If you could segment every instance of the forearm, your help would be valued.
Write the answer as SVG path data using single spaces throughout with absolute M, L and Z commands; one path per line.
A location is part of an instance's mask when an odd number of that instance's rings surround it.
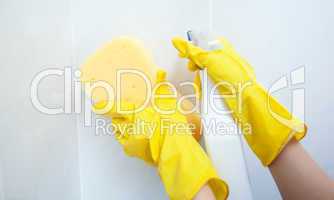
M 281 194 L 284 199 L 334 199 L 334 184 L 323 171 L 307 153 L 300 144 L 296 140 L 291 140 L 280 154 L 269 167 L 272 175 L 278 187 Z
M 194 200 L 214 200 L 216 199 L 210 187 L 206 184 L 205 184 L 196 195 L 194 198 Z

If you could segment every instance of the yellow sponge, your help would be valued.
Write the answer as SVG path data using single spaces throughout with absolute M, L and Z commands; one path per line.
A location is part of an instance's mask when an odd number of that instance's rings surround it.
M 116 97 L 116 86 L 119 87 L 121 92 L 120 99 L 133 103 L 136 105 L 141 105 L 145 100 L 147 92 L 147 87 L 143 78 L 142 77 L 132 73 L 123 73 L 120 80 L 120 86 L 116 85 L 116 75 L 117 70 L 127 70 L 132 69 L 143 73 L 148 80 L 153 83 L 155 82 L 155 74 L 158 69 L 154 63 L 151 54 L 145 49 L 140 41 L 126 37 L 120 37 L 114 39 L 95 52 L 93 55 L 88 58 L 81 68 L 82 75 L 81 80 L 85 82 L 90 81 L 107 81 L 114 89 L 115 95 Z M 105 90 L 98 88 L 93 91 L 92 100 L 96 103 L 102 101 L 108 101 Z
M 92 100 L 94 104 L 101 102 L 115 101 L 118 87 L 122 94 L 118 97 L 121 101 L 125 101 L 133 104 L 138 107 L 142 105 L 145 102 L 148 92 L 147 84 L 142 77 L 132 73 L 122 74 L 120 81 L 120 87 L 117 83 L 117 71 L 122 70 L 136 70 L 144 75 L 153 87 L 156 81 L 156 74 L 159 70 L 157 66 L 154 62 L 153 57 L 149 51 L 145 49 L 144 45 L 139 40 L 128 37 L 118 37 L 106 44 L 87 59 L 81 68 L 81 81 L 94 83 L 96 81 L 105 81 L 113 87 L 114 97 L 108 97 L 105 89 L 99 87 L 92 91 Z M 201 126 L 199 114 L 195 113 L 192 113 L 187 115 L 188 122 L 192 123 L 197 127 L 194 131 L 194 137 L 199 140 Z M 190 101 L 184 100 L 182 105 L 190 110 L 192 108 L 192 104 Z

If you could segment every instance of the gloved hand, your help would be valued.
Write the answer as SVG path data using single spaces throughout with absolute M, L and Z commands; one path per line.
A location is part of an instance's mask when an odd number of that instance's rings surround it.
M 237 54 L 229 43 L 224 39 L 219 40 L 223 43 L 223 49 L 210 51 L 206 51 L 180 38 L 174 38 L 172 41 L 174 46 L 179 52 L 180 56 L 189 59 L 188 68 L 193 71 L 207 68 L 207 73 L 214 83 L 223 83 L 218 88 L 221 95 L 236 95 L 236 98 L 229 97 L 224 99 L 227 105 L 232 112 L 233 117 L 237 124 L 241 124 L 242 131 L 249 145 L 265 166 L 269 165 L 279 154 L 292 137 L 299 141 L 303 138 L 306 132 L 306 127 L 303 122 L 294 117 L 289 111 L 269 94 L 256 80 L 253 68 L 242 58 Z
M 174 200 L 189 200 L 193 198 L 204 184 L 208 184 L 211 188 L 217 199 L 226 199 L 228 195 L 228 186 L 218 176 L 211 162 L 203 150 L 193 136 L 187 122 L 186 117 L 176 110 L 176 99 L 172 97 L 168 98 L 159 96 L 154 99 L 154 106 L 148 107 L 138 113 L 122 114 L 114 108 L 104 115 L 110 118 L 111 116 L 115 134 L 127 155 L 137 157 L 156 167 L 167 192 L 170 198 Z M 161 95 L 172 94 L 169 86 L 165 84 L 165 73 L 160 71 L 158 74 L 157 81 L 160 85 L 154 94 Z M 122 101 L 121 106 L 123 110 L 131 111 L 135 105 Z M 95 111 L 97 111 L 105 106 L 107 102 L 101 102 L 93 106 Z M 146 124 L 142 130 L 133 129 L 136 123 L 141 123 Z M 169 114 L 164 111 L 174 111 Z

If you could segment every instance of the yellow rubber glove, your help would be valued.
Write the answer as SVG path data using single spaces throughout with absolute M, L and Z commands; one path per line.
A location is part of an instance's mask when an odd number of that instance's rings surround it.
M 210 51 L 206 51 L 180 38 L 174 38 L 172 41 L 174 46 L 179 52 L 180 56 L 189 59 L 188 68 L 193 71 L 200 69 L 207 68 L 208 75 L 212 79 L 214 83 L 223 83 L 218 87 L 219 93 L 227 98 L 224 98 L 227 105 L 232 112 L 233 117 L 237 124 L 241 125 L 242 131 L 249 145 L 265 166 L 269 165 L 279 154 L 290 139 L 294 137 L 298 141 L 302 139 L 306 133 L 306 128 L 305 124 L 296 118 L 282 105 L 269 94 L 256 80 L 254 72 L 251 66 L 235 52 L 231 45 L 224 39 L 219 40 L 223 43 L 223 49 Z
M 104 116 L 112 118 L 113 127 L 117 138 L 127 155 L 137 157 L 156 167 L 169 197 L 174 200 L 189 200 L 193 198 L 204 184 L 208 183 L 217 199 L 226 199 L 228 195 L 228 186 L 218 176 L 211 162 L 203 150 L 193 136 L 190 128 L 185 116 L 180 113 L 176 110 L 176 98 L 171 96 L 167 98 L 166 96 L 162 97 L 160 96 L 172 94 L 169 86 L 165 84 L 165 73 L 160 71 L 158 74 L 157 80 L 160 87 L 153 93 L 159 95 L 154 100 L 154 104 L 137 113 L 122 114 L 114 108 Z M 122 109 L 128 111 L 136 107 L 132 104 L 122 101 L 121 104 Z M 107 102 L 100 102 L 94 106 L 95 111 L 103 109 Z M 141 128 L 135 128 L 139 124 L 146 124 Z M 164 113 L 164 111 L 172 111 L 171 113 Z M 157 113 L 157 108 L 161 111 Z

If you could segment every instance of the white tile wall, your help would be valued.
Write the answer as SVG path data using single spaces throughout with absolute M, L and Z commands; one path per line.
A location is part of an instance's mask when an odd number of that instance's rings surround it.
M 334 125 L 331 114 L 334 110 L 331 79 L 333 60 L 332 48 L 334 44 L 332 22 L 334 18 L 332 1 L 293 0 L 271 1 L 260 0 L 254 1 L 237 0 L 233 1 L 212 0 L 211 9 L 208 1 L 192 0 L 176 1 L 163 1 L 145 0 L 141 1 L 73 0 L 32 0 L 2 0 L 0 4 L 0 65 L 2 100 L 0 106 L 0 123 L 2 130 L 0 134 L 0 200 L 67 199 L 167 199 L 162 186 L 153 168 L 148 167 L 138 160 L 125 157 L 120 147 L 112 137 L 95 137 L 92 128 L 84 128 L 80 117 L 73 115 L 47 116 L 36 111 L 29 100 L 29 84 L 36 73 L 48 67 L 57 67 L 72 66 L 76 68 L 83 62 L 84 58 L 105 42 L 118 35 L 128 35 L 138 37 L 152 50 L 157 64 L 167 70 L 172 81 L 176 82 L 181 79 L 191 79 L 193 75 L 187 72 L 184 61 L 180 61 L 170 42 L 170 38 L 175 35 L 183 35 L 188 28 L 208 29 L 211 22 L 214 31 L 229 38 L 239 52 L 253 64 L 259 80 L 267 86 L 280 77 L 301 65 L 306 65 L 306 120 L 309 126 L 309 135 L 303 142 L 306 148 L 324 169 L 334 178 L 334 162 L 331 155 L 334 138 L 331 133 Z M 252 184 L 254 199 L 280 199 L 278 192 L 267 170 L 263 169 L 252 153 L 246 150 Z M 58 77 L 43 80 L 40 90 L 41 98 L 45 104 L 54 106 L 62 105 L 63 95 L 63 79 Z M 284 92 L 279 98 L 288 105 L 289 100 Z
M 2 192 L 1 197 L 6 200 L 60 199 L 71 200 L 80 198 L 77 147 L 76 118 L 72 115 L 47 116 L 37 111 L 30 102 L 30 83 L 35 75 L 40 71 L 49 67 L 61 68 L 71 65 L 71 37 L 68 1 L 64 0 L 55 1 L 47 0 L 37 0 L 31 1 L 12 0 L 0 2 L 0 45 L 0 66 L 1 82 L 0 86 L 2 100 L 0 106 L 0 122 L 1 126 L 0 141 L 0 153 Z M 61 105 L 63 97 L 63 80 L 59 77 L 51 77 L 42 81 L 39 94 L 44 104 L 51 106 Z

